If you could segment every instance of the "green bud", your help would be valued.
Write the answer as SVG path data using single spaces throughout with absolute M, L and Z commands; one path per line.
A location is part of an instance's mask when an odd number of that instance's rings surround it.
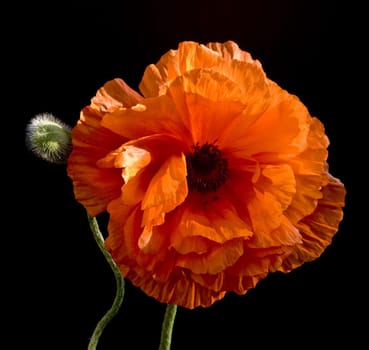
M 65 164 L 72 149 L 71 138 L 71 128 L 51 114 L 47 113 L 41 113 L 31 119 L 26 128 L 26 145 L 33 153 L 42 159 L 52 163 Z

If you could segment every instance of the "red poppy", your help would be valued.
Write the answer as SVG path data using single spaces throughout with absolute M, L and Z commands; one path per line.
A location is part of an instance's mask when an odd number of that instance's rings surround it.
M 107 82 L 81 113 L 79 121 L 72 131 L 73 149 L 68 160 L 68 173 L 73 182 L 75 197 L 93 217 L 106 210 L 109 214 L 108 233 L 106 246 L 125 278 L 159 301 L 189 308 L 209 306 L 231 291 L 242 295 L 273 271 L 287 272 L 320 256 L 332 240 L 342 219 L 346 191 L 343 184 L 329 173 L 327 162 L 328 139 L 322 123 L 310 114 L 302 102 L 267 78 L 260 63 L 232 42 L 203 44 L 192 42 L 181 42 L 176 50 L 169 50 L 157 63 L 148 66 L 139 87 L 142 95 L 134 91 L 118 78 Z

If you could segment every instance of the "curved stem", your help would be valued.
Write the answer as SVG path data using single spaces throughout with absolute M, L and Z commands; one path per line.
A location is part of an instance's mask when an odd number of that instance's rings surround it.
M 161 338 L 160 343 L 159 350 L 170 350 L 172 335 L 173 327 L 175 319 L 177 309 L 177 305 L 173 304 L 168 304 L 166 308 L 166 309 L 162 326 Z
M 118 312 L 122 303 L 124 295 L 124 287 L 125 289 L 124 279 L 119 269 L 112 258 L 109 252 L 105 248 L 103 235 L 101 234 L 96 218 L 92 217 L 88 214 L 88 218 L 89 224 L 93 234 L 95 240 L 99 248 L 103 254 L 105 258 L 109 264 L 114 274 L 116 282 L 116 293 L 115 298 L 111 307 L 106 313 L 100 320 L 97 324 L 94 331 L 92 335 L 88 346 L 88 350 L 95 350 L 101 335 L 107 325 Z

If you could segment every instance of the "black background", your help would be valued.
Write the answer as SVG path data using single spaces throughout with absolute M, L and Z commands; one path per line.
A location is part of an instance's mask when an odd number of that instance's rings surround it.
M 367 190 L 365 184 L 366 149 L 361 134 L 367 114 L 363 113 L 365 87 L 361 87 L 364 69 L 362 51 L 365 46 L 363 22 L 359 20 L 360 11 L 353 2 L 344 6 L 335 1 L 139 1 L 92 4 L 31 6 L 17 5 L 2 13 L 3 61 L 3 99 L 2 156 L 4 241 L 3 248 L 3 298 L 6 328 L 3 336 L 10 336 L 6 349 L 87 349 L 88 340 L 96 324 L 111 304 L 114 297 L 114 277 L 92 238 L 84 210 L 73 198 L 71 183 L 63 166 L 49 164 L 37 158 L 26 149 L 24 142 L 26 124 L 36 114 L 48 111 L 72 126 L 78 121 L 79 113 L 106 81 L 118 77 L 124 79 L 132 88 L 137 89 L 145 67 L 170 49 L 176 49 L 179 42 L 185 40 L 201 42 L 234 40 L 262 63 L 267 75 L 281 86 L 299 97 L 312 113 L 324 123 L 331 143 L 329 161 L 331 173 L 345 183 L 348 192 L 344 219 L 331 245 L 320 258 L 288 274 L 272 274 L 244 296 L 228 295 L 208 309 L 187 310 L 179 308 L 174 328 L 172 350 L 227 349 L 251 349 L 275 346 L 287 349 L 333 347 L 349 342 L 351 349 L 362 348 L 368 316 L 365 283 L 367 260 L 363 251 L 368 231 L 361 213 L 366 206 L 359 199 Z M 157 349 L 165 306 L 145 295 L 127 282 L 123 307 L 103 333 L 98 348 L 106 350 L 131 349 Z

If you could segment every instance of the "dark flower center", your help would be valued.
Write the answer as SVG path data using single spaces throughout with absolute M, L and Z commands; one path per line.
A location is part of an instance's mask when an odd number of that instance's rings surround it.
M 192 146 L 192 152 L 186 153 L 187 177 L 187 182 L 190 190 L 196 190 L 200 192 L 205 192 L 216 191 L 226 180 L 228 176 L 228 162 L 218 147 L 212 144 L 206 143 L 201 146 L 198 143 Z

